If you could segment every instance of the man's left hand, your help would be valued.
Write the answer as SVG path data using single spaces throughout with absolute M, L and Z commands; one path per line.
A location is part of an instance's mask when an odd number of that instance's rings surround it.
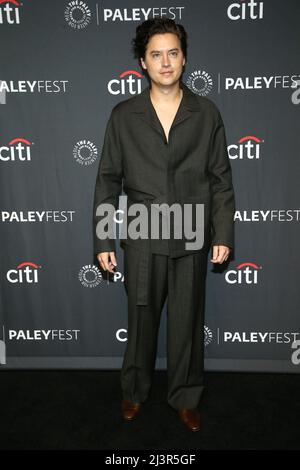
M 227 260 L 228 257 L 231 250 L 232 249 L 228 247 L 223 245 L 216 245 L 212 247 L 212 257 L 210 261 L 214 263 L 218 263 L 222 264 L 223 262 Z

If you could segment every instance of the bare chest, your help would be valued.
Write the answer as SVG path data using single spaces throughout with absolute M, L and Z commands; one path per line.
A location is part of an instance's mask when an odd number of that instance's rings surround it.
M 179 106 L 170 107 L 166 110 L 160 109 L 155 106 L 154 106 L 157 116 L 164 130 L 164 131 L 167 141 L 169 140 L 169 133 L 173 122 L 177 113 L 178 107 Z

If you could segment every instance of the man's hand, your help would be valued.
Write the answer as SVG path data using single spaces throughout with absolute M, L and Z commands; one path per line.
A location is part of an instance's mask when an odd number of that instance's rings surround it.
M 212 253 L 212 257 L 210 261 L 214 263 L 218 263 L 222 264 L 223 262 L 227 260 L 228 257 L 231 250 L 229 247 L 221 245 L 215 245 L 217 246 L 213 246 Z
M 116 258 L 115 256 L 115 252 L 113 251 L 111 252 L 102 252 L 97 255 L 97 258 L 102 269 L 109 272 L 114 273 L 114 267 L 117 266 Z

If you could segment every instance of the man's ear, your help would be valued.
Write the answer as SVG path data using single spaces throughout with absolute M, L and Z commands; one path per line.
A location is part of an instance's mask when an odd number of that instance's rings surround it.
M 146 66 L 143 60 L 143 58 L 140 58 L 140 60 L 142 68 L 144 68 L 146 71 Z

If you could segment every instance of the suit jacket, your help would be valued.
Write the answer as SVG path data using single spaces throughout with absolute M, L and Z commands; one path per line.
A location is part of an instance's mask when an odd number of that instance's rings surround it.
M 116 251 L 115 239 L 99 239 L 96 233 L 97 223 L 103 218 L 95 213 L 100 203 L 112 203 L 117 210 L 122 189 L 127 196 L 127 211 L 134 202 L 142 202 L 147 204 L 168 203 L 191 204 L 200 203 L 204 204 L 204 246 L 200 249 L 209 249 L 211 245 L 221 244 L 234 248 L 234 222 L 235 202 L 231 169 L 227 151 L 227 146 L 224 126 L 219 110 L 210 99 L 196 95 L 181 81 L 183 96 L 169 133 L 169 141 L 167 141 L 163 128 L 150 99 L 150 89 L 148 85 L 140 94 L 118 103 L 112 110 L 107 124 L 95 187 L 93 215 L 94 233 L 94 254 L 106 251 Z M 168 254 L 172 257 L 183 256 L 200 250 L 187 250 L 185 244 L 190 239 L 175 239 L 171 236 L 169 240 L 134 239 L 128 238 L 120 241 L 123 249 L 126 244 L 155 253 Z M 128 216 L 128 225 L 132 217 Z

